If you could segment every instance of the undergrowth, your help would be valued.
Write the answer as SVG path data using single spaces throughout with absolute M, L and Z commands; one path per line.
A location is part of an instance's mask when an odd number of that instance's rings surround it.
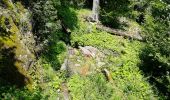
M 117 56 L 111 55 L 107 55 L 106 61 L 112 65 L 105 66 L 91 75 L 84 76 L 78 75 L 73 75 L 66 79 L 66 73 L 59 70 L 61 65 L 64 61 L 64 60 L 67 55 L 66 44 L 62 41 L 63 37 L 62 32 L 58 32 L 50 33 L 50 38 L 46 47 L 42 54 L 35 63 L 34 67 L 31 68 L 29 73 L 34 81 L 32 91 L 29 91 L 25 89 L 15 90 L 17 88 L 13 88 L 7 89 L 10 91 L 3 91 L 2 96 L 6 96 L 3 98 L 7 99 L 11 98 L 15 100 L 20 99 L 35 99 L 53 100 L 59 97 L 61 92 L 60 90 L 62 82 L 67 82 L 68 89 L 71 97 L 74 100 L 121 100 L 119 99 L 128 100 L 154 100 L 158 99 L 156 91 L 153 91 L 152 87 L 139 69 L 139 65 L 141 62 L 139 55 L 146 44 L 138 41 L 126 39 L 120 36 L 114 36 L 106 32 L 96 30 L 95 23 L 87 22 L 84 18 L 91 13 L 89 10 L 83 9 L 79 10 L 72 8 L 67 7 L 62 11 L 59 12 L 59 17 L 66 19 L 63 23 L 72 30 L 71 39 L 71 47 L 86 46 L 92 46 L 97 48 L 103 52 L 106 50 L 110 50 L 116 52 Z M 102 71 L 105 67 L 111 74 L 113 82 L 109 82 L 106 78 L 102 73 Z M 69 17 L 76 23 L 71 23 Z M 1 90 L 8 87 L 1 87 L 0 90 Z M 67 16 L 67 12 L 71 12 Z
M 91 24 L 87 22 L 81 25 L 78 28 L 83 29 L 84 27 L 84 31 L 80 30 L 75 30 L 72 34 L 71 38 L 72 38 L 71 42 L 73 47 L 84 46 L 92 46 L 97 48 L 100 50 L 108 49 L 118 53 L 118 56 L 110 56 L 106 58 L 108 62 L 113 64 L 110 66 L 105 66 L 105 69 L 106 68 L 111 72 L 114 83 L 112 84 L 103 79 L 101 72 L 97 73 L 94 75 L 92 75 L 84 77 L 77 76 L 72 76 L 69 81 L 69 87 L 71 95 L 72 96 L 74 100 L 78 100 L 83 98 L 86 100 L 90 98 L 92 100 L 96 100 L 100 99 L 103 100 L 105 99 L 112 100 L 127 99 L 132 100 L 149 99 L 154 100 L 158 98 L 152 89 L 152 86 L 148 83 L 147 78 L 145 78 L 139 68 L 139 64 L 141 63 L 139 56 L 141 49 L 145 47 L 146 44 L 141 42 L 132 40 L 126 39 L 120 36 L 114 36 L 106 32 L 98 31 L 95 28 L 95 24 L 91 25 L 92 29 L 92 30 L 88 32 L 86 31 L 87 27 Z M 81 17 L 79 17 L 80 24 L 85 20 Z

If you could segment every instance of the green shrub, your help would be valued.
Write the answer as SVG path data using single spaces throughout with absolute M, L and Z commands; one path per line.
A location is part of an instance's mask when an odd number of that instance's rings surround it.
M 72 99 L 75 100 L 104 100 L 114 98 L 111 96 L 115 95 L 113 93 L 113 88 L 110 83 L 107 82 L 105 78 L 102 74 L 94 74 L 96 75 L 88 76 L 89 77 L 84 77 L 76 75 L 72 77 L 69 81 L 68 85 Z
M 157 90 L 159 94 L 162 99 L 166 99 L 170 98 L 168 96 L 170 93 L 169 89 L 170 80 L 169 76 L 170 68 L 170 37 L 169 32 L 168 34 L 170 28 L 169 19 L 170 8 L 168 6 L 165 2 L 157 0 L 151 2 L 151 8 L 150 12 L 148 11 L 149 12 L 146 17 L 146 22 L 143 27 L 144 27 L 144 32 L 146 36 L 147 42 L 148 45 L 144 48 L 142 53 L 141 54 L 141 58 L 143 61 L 140 68 L 148 78 L 148 76 L 150 77 L 149 79 L 150 83 L 154 85 L 155 90 Z

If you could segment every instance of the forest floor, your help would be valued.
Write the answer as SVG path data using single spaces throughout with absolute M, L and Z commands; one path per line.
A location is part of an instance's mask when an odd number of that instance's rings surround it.
M 3 78 L 0 77 L 0 93 L 0 99 L 15 100 L 21 99 L 36 100 L 110 100 L 156 100 L 169 98 L 169 87 L 168 80 L 160 79 L 167 76 L 161 74 L 156 78 L 152 76 L 153 71 L 146 73 L 145 68 L 148 70 L 158 69 L 154 71 L 159 73 L 159 69 L 156 64 L 150 65 L 154 57 L 150 52 L 152 49 L 147 49 L 148 45 L 144 40 L 142 32 L 146 31 L 144 26 L 138 24 L 135 20 L 119 15 L 116 16 L 116 21 L 107 25 L 102 24 L 102 22 L 95 22 L 90 20 L 92 13 L 90 9 L 70 7 L 72 6 L 50 9 L 52 8 L 48 4 L 42 5 L 43 10 L 42 14 L 54 13 L 54 17 L 53 15 L 46 20 L 45 16 L 41 16 L 39 5 L 42 3 L 37 3 L 37 8 L 35 4 L 35 18 L 37 13 L 40 19 L 36 20 L 38 24 L 34 30 L 34 21 L 32 24 L 32 17 L 31 11 L 23 10 L 22 3 L 14 4 L 17 8 L 13 10 L 9 10 L 9 14 L 4 13 L 4 17 L 2 16 L 0 23 L 2 27 L 2 35 L 6 34 L 6 30 L 10 32 L 11 36 L 10 35 L 4 38 L 0 38 L 7 46 L 3 46 L 5 44 L 1 43 L 0 44 L 4 47 L 13 47 L 8 49 L 0 50 L 3 55 L 0 55 L 0 61 L 2 58 L 1 70 Z M 27 65 L 28 73 L 24 71 L 20 73 L 22 70 L 21 62 L 23 62 Z M 20 30 L 24 32 L 28 28 L 28 33 L 30 33 L 20 37 Z M 28 45 L 33 54 L 29 52 L 27 53 L 25 49 Z M 38 27 L 41 18 L 44 25 Z M 10 31 L 8 27 L 8 19 L 11 27 Z M 6 84 L 8 81 L 2 81 L 4 78 L 8 80 L 10 84 Z M 19 89 L 17 86 L 18 83 L 22 85 Z M 2 11 L 6 11 L 5 8 L 1 7 Z M 30 83 L 27 78 L 27 73 L 30 79 Z M 16 85 L 10 82 L 17 81 Z M 12 63 L 12 68 L 7 65 Z M 41 29 L 45 27 L 49 27 L 49 29 Z M 16 15 L 21 17 L 15 19 Z M 17 73 L 21 78 L 14 74 Z M 19 20 L 22 16 L 24 19 Z M 33 35 L 32 28 L 35 32 Z M 145 61 L 148 62 L 146 67 Z M 151 25 L 155 25 L 152 21 Z M 21 59 L 21 61 L 16 59 L 17 58 Z M 41 44 L 41 37 L 43 42 Z M 36 45 L 35 48 L 32 44 Z M 20 9 L 22 13 L 19 13 Z M 155 55 L 157 55 L 154 49 Z
M 96 23 L 92 23 L 85 20 L 83 16 L 90 15 L 91 11 L 84 9 L 74 11 L 78 14 L 77 19 L 77 23 L 79 27 L 72 30 L 70 43 L 72 47 L 68 47 L 67 56 L 60 70 L 66 70 L 68 77 L 66 81 L 65 85 L 67 85 L 67 90 L 69 94 L 74 100 L 78 100 L 84 98 L 85 100 L 89 98 L 93 100 L 97 99 L 104 100 L 109 98 L 109 100 L 130 99 L 128 100 L 149 99 L 153 100 L 158 99 L 147 79 L 142 73 L 139 67 L 140 63 L 141 63 L 140 56 L 143 47 L 145 47 L 145 43 L 136 40 L 126 39 L 122 36 L 117 36 L 113 35 L 101 30 L 96 30 Z M 132 27 L 136 28 L 138 23 L 132 24 L 132 22 L 130 27 L 126 28 L 128 35 L 132 29 L 134 34 Z

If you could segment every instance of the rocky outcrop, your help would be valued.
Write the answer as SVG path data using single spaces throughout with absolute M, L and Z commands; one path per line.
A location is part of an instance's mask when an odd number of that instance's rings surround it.
M 88 75 L 95 72 L 99 69 L 103 68 L 107 66 L 108 67 L 113 65 L 108 65 L 113 63 L 114 62 L 110 62 L 106 61 L 106 58 L 109 56 L 115 56 L 115 57 L 119 56 L 119 54 L 113 51 L 109 50 L 105 49 L 107 50 L 100 50 L 97 48 L 90 46 L 85 46 L 83 47 L 79 46 L 79 49 L 74 48 L 70 47 L 68 47 L 68 55 L 61 67 L 61 70 L 65 70 L 68 71 L 69 75 L 69 76 L 74 74 L 87 75 Z
M 79 47 L 81 51 L 83 54 L 84 55 L 88 57 L 93 57 L 94 59 L 97 54 L 97 52 L 99 52 L 97 49 L 91 46 L 88 46 L 82 47 L 81 46 Z
M 23 5 L 19 2 L 15 2 L 14 4 L 11 0 L 2 0 L 0 3 L 4 5 L 2 7 L 0 4 L 0 42 L 2 45 L 0 48 L 0 53 L 2 57 L 0 57 L 0 62 L 1 60 L 0 67 L 0 76 L 6 81 L 17 85 L 20 84 L 21 84 L 19 80 L 20 80 L 24 81 L 21 83 L 25 84 L 26 82 L 26 84 L 31 82 L 31 80 L 28 74 L 28 71 L 31 66 L 33 66 L 33 63 L 35 60 L 34 52 L 35 44 L 34 38 L 32 32 L 32 28 L 31 17 L 30 19 L 31 14 L 29 10 L 25 9 Z M 4 51 L 10 49 L 11 51 L 9 52 L 13 55 L 8 55 L 8 53 L 3 53 L 8 51 Z M 17 76 L 22 76 L 26 78 L 17 78 Z M 9 59 L 11 60 L 9 61 L 5 61 Z M 16 75 L 16 74 L 20 74 L 21 75 Z

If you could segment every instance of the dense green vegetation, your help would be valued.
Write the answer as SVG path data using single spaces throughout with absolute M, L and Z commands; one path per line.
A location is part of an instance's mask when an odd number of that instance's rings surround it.
M 170 16 L 170 2 L 167 0 L 100 0 L 99 15 L 100 15 L 99 22 L 95 22 L 93 19 L 93 11 L 91 10 L 94 5 L 92 0 L 1 0 L 0 3 L 0 99 L 5 100 L 54 100 L 58 99 L 65 100 L 160 100 L 170 100 Z M 108 32 L 108 29 L 113 30 L 113 32 L 126 33 L 129 37 L 122 36 L 121 34 L 118 36 L 113 33 Z M 135 40 L 135 35 L 144 37 L 142 41 Z M 106 26 L 102 29 L 98 30 L 98 25 Z

